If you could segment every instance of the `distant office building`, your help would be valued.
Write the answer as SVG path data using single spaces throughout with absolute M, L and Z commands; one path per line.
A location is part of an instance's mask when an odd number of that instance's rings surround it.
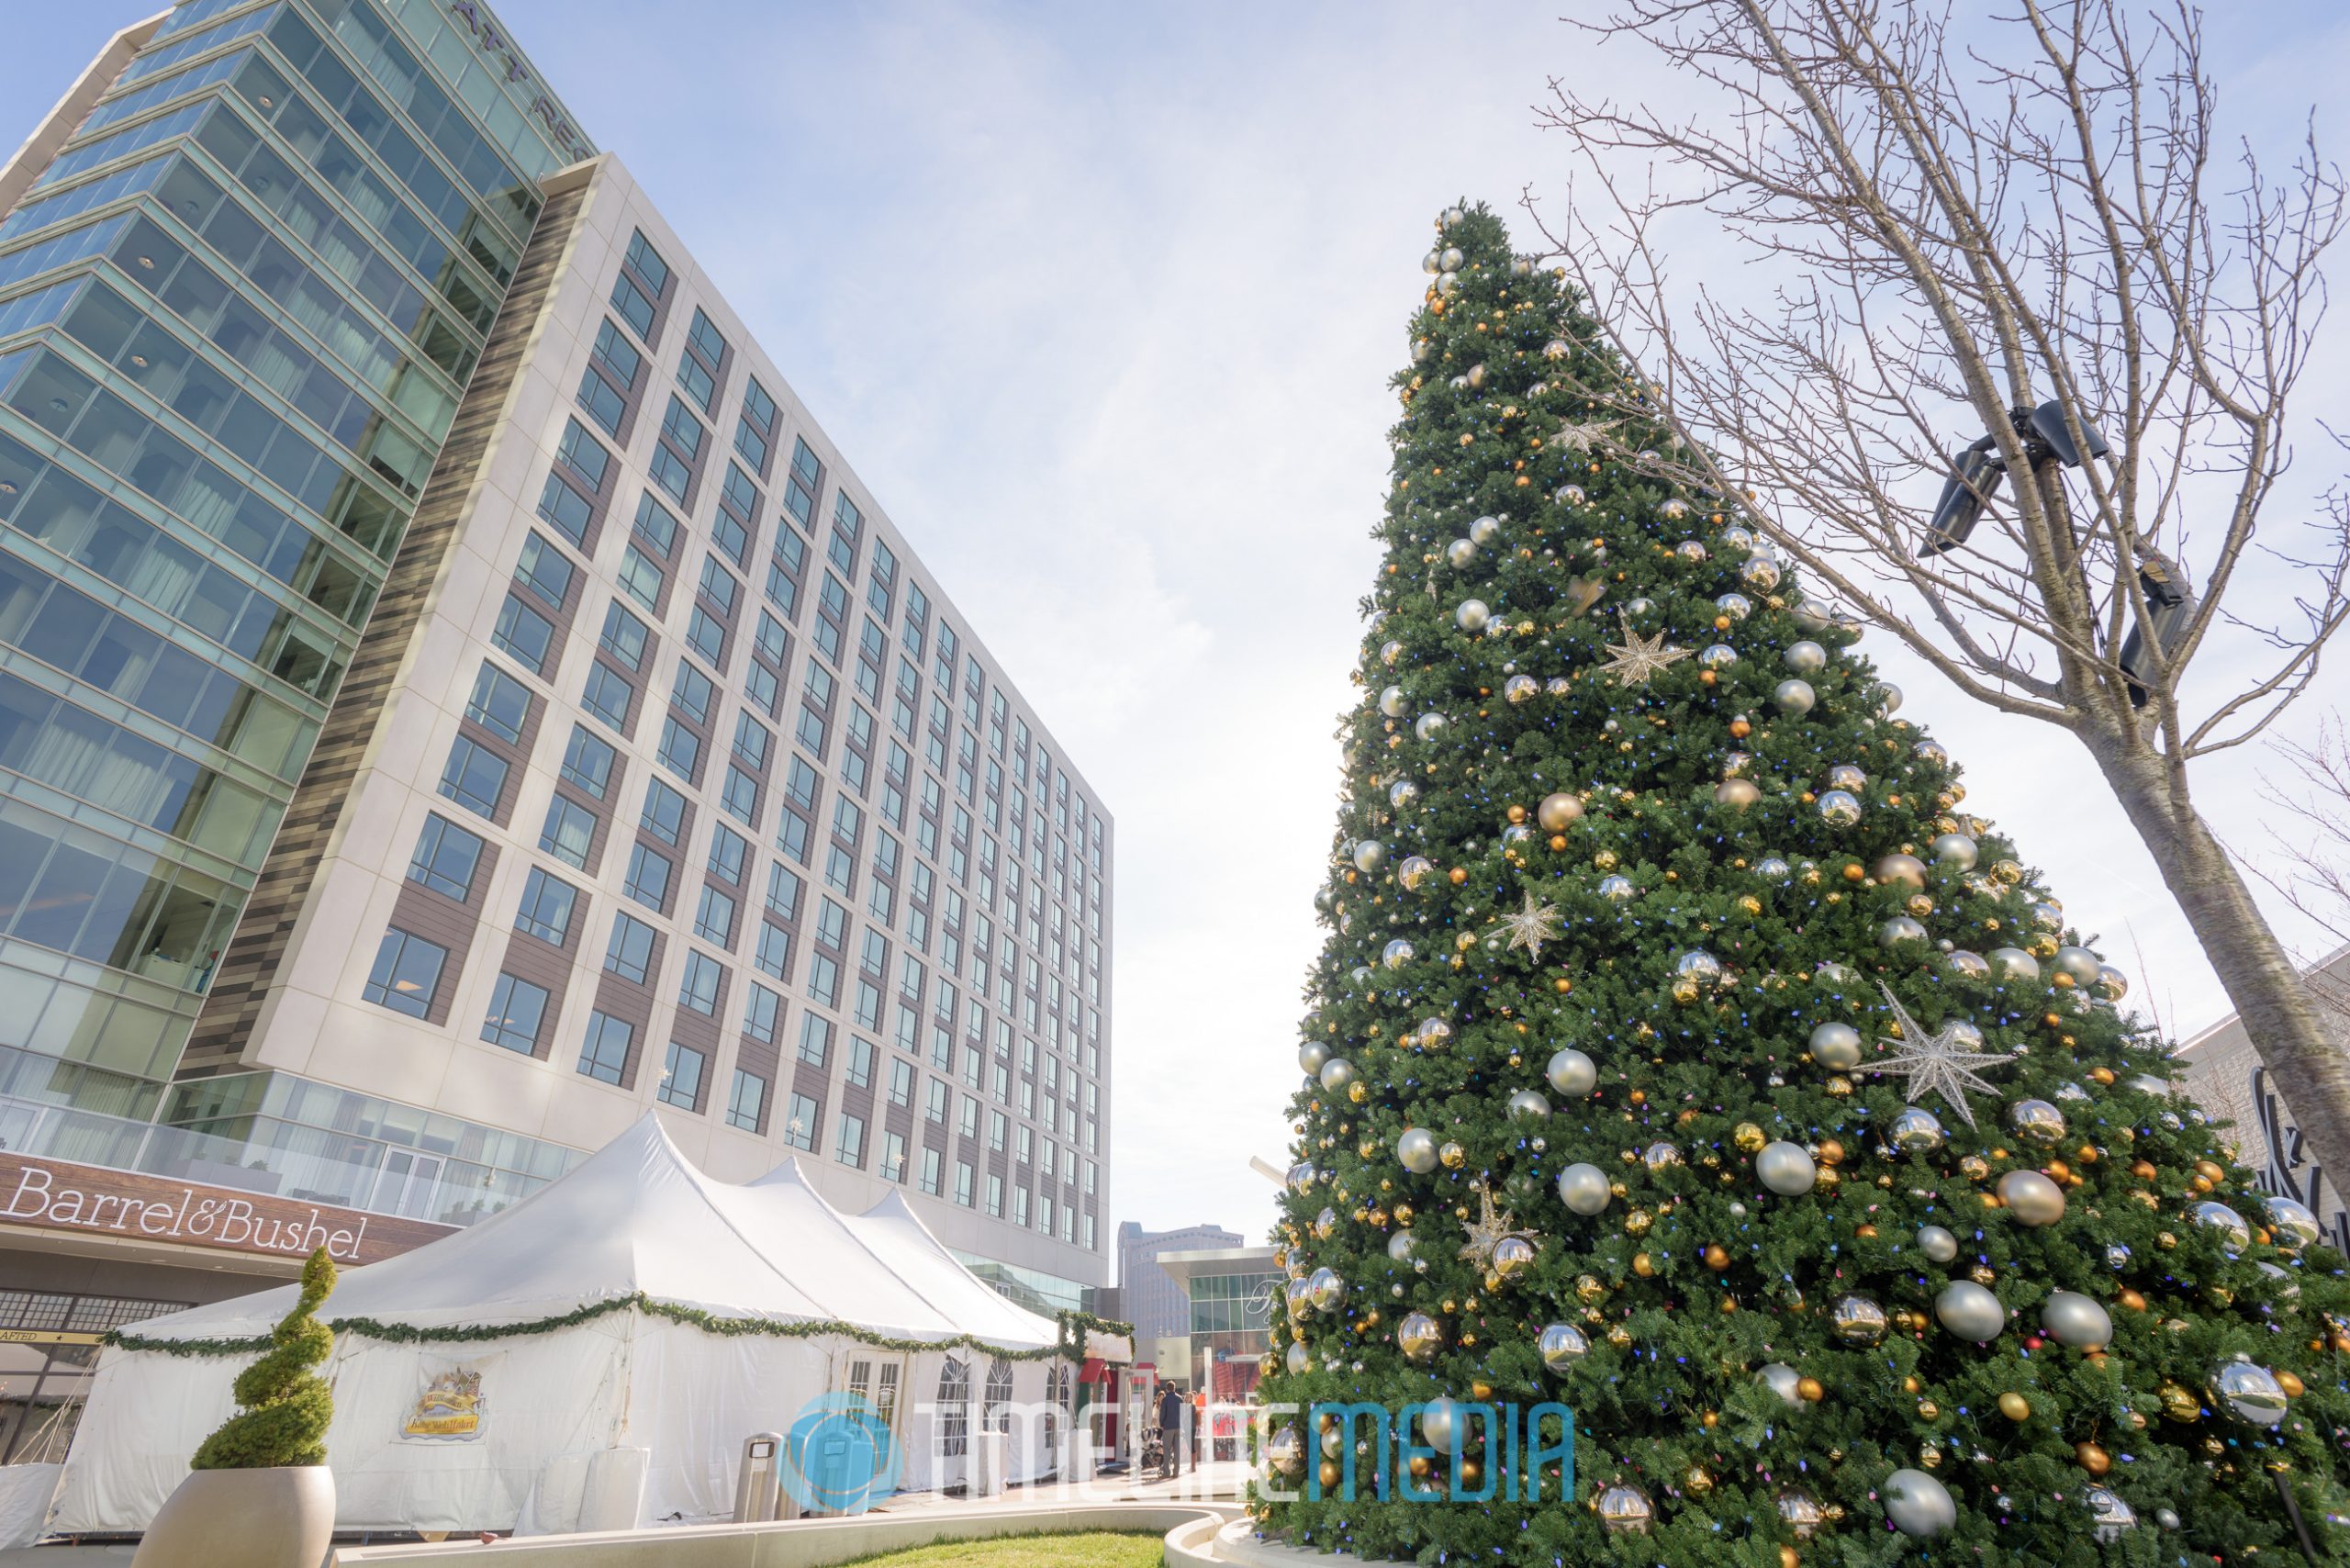
M 2333 1246 L 2350 1250 L 2350 1211 L 2346 1211 L 2342 1177 L 2317 1165 L 2305 1148 L 2297 1121 L 2271 1080 L 2240 1016 L 2232 1014 L 2183 1043 L 2177 1052 L 2188 1092 L 2216 1120 L 2232 1124 L 2223 1135 L 2239 1161 L 2253 1170 L 2264 1190 L 2311 1206 L 2330 1233 Z M 2306 971 L 2321 1013 L 2344 1048 L 2350 1048 L 2350 946 L 2344 947 Z
M 1242 1236 L 1209 1224 L 1153 1232 L 1130 1220 L 1120 1225 L 1117 1234 L 1118 1295 L 1125 1320 L 1134 1323 L 1136 1357 L 1147 1361 L 1162 1339 L 1182 1340 L 1190 1333 L 1190 1307 L 1182 1285 L 1157 1264 L 1160 1254 L 1178 1250 L 1240 1246 Z
M 1113 824 L 1099 798 L 623 166 L 592 146 L 481 0 L 195 0 L 118 35 L 0 174 L 0 1332 L 71 1336 L 252 1284 L 322 1241 L 352 1261 L 411 1246 L 525 1196 L 652 1107 L 712 1174 L 739 1180 L 797 1152 L 845 1207 L 903 1186 L 944 1241 L 1024 1300 L 1070 1306 L 1104 1281 Z

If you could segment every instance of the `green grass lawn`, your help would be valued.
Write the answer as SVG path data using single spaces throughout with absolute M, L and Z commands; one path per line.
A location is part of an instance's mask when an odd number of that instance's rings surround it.
M 1160 1535 L 1092 1531 L 1015 1536 L 969 1541 L 949 1541 L 860 1560 L 855 1568 L 1159 1568 L 1164 1542 Z

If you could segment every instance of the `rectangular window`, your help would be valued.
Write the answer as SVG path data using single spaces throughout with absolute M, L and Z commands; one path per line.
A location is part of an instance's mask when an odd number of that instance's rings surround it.
M 529 1056 L 535 1049 L 549 998 L 547 990 L 503 972 L 498 978 L 480 1037 L 486 1041 Z
M 729 882 L 741 883 L 747 862 L 749 845 L 742 836 L 721 824 L 713 827 L 706 866 Z
M 924 1148 L 917 1186 L 923 1193 L 935 1196 L 940 1193 L 941 1153 L 935 1148 Z
M 767 1087 L 766 1079 L 739 1068 L 734 1073 L 726 1118 L 729 1125 L 739 1129 L 757 1133 L 764 1132 L 764 1111 Z
M 592 848 L 597 818 L 585 808 L 560 794 L 551 800 L 540 840 L 540 848 L 559 857 L 577 868 L 585 869 Z
M 579 480 L 590 496 L 599 494 L 610 463 L 610 454 L 575 419 L 567 419 L 565 430 L 558 444 L 557 460 Z
M 860 1036 L 852 1036 L 847 1065 L 847 1081 L 852 1087 L 866 1088 L 870 1086 L 878 1048 L 872 1042 Z
M 622 1082 L 633 1034 L 633 1025 L 599 1011 L 591 1013 L 577 1065 L 579 1073 L 616 1086 Z
M 552 946 L 561 946 L 566 939 L 568 925 L 576 898 L 576 890 L 534 867 L 530 872 L 516 919 L 517 928 Z
M 646 281 L 657 294 L 666 292 L 670 274 L 667 264 L 641 230 L 632 230 L 632 240 L 626 252 L 626 260 Z
M 604 964 L 605 969 L 633 983 L 642 985 L 648 983 L 655 936 L 653 927 L 623 913 L 616 913 Z
M 812 830 L 809 820 L 787 807 L 780 811 L 776 846 L 804 866 L 808 864 Z
M 788 931 L 770 923 L 761 921 L 754 962 L 761 969 L 780 980 L 789 980 L 792 938 Z
M 884 1180 L 900 1183 L 904 1180 L 907 1151 L 904 1137 L 900 1133 L 885 1131 L 880 1174 Z
M 700 891 L 695 927 L 697 935 L 721 947 L 731 947 L 736 906 L 734 899 L 714 887 L 705 885 Z
M 990 1174 L 988 1180 L 985 1211 L 990 1218 L 1001 1218 L 1002 1214 L 1003 1183 L 1001 1175 Z
M 716 382 L 710 371 L 692 354 L 685 354 L 680 357 L 677 378 L 696 405 L 707 414 L 715 413 Z
M 974 1168 L 968 1161 L 957 1160 L 957 1165 L 955 1201 L 965 1207 L 972 1206 L 974 1199 Z
M 591 366 L 583 371 L 576 395 L 577 403 L 605 432 L 617 440 L 619 436 L 621 422 L 626 410 L 626 398 Z
M 688 807 L 686 796 L 655 777 L 648 781 L 640 823 L 642 827 L 672 846 L 678 845 Z
M 655 446 L 648 466 L 649 475 L 657 485 L 681 505 L 686 503 L 691 481 L 691 465 L 665 442 Z
M 774 1044 L 784 1009 L 782 998 L 776 992 L 753 981 L 747 986 L 748 994 L 743 1028 L 745 1035 L 762 1043 Z
M 550 472 L 544 483 L 537 508 L 537 515 L 554 526 L 576 544 L 584 543 L 586 533 L 593 514 L 593 504 L 558 474 Z
M 656 613 L 666 579 L 664 572 L 632 543 L 625 547 L 618 577 L 621 587 L 643 607 Z
M 486 817 L 494 816 L 498 800 L 509 772 L 509 763 L 462 734 L 454 742 L 440 784 L 440 793 Z
M 663 732 L 657 756 L 662 764 L 683 779 L 693 781 L 699 762 L 700 739 L 673 716 L 665 717 Z
M 723 967 L 706 954 L 689 948 L 683 971 L 679 1000 L 681 1004 L 705 1015 L 715 1017 L 722 991 L 725 973 Z
M 688 714 L 697 724 L 707 723 L 711 717 L 717 689 L 711 678 L 690 664 L 681 662 L 672 694 L 674 704 Z
M 836 1131 L 835 1158 L 839 1162 L 853 1168 L 862 1168 L 865 1124 L 863 1118 L 845 1114 L 840 1117 Z
M 692 606 L 686 635 L 688 646 L 699 656 L 715 666 L 722 666 L 725 661 L 726 631 L 723 623 L 710 614 L 702 605 Z
M 812 954 L 808 987 L 811 997 L 826 1007 L 837 1006 L 840 977 L 839 966 L 834 959 L 821 953 Z
M 448 954 L 447 949 L 397 928 L 388 928 L 380 943 L 377 955 L 363 990 L 363 1000 L 421 1019 L 427 1015 Z
M 690 1111 L 698 1108 L 705 1063 L 704 1052 L 672 1040 L 668 1047 L 663 1075 L 657 1092 L 662 1103 Z
M 582 696 L 582 705 L 588 711 L 616 732 L 626 734 L 629 711 L 634 698 L 634 689 L 608 665 L 598 662 L 591 665 Z
M 672 862 L 640 842 L 632 846 L 623 890 L 627 897 L 657 911 L 665 910 L 674 868 Z
M 641 671 L 649 640 L 649 631 L 643 622 L 616 601 L 609 607 L 599 639 L 599 646 L 632 672 Z
M 630 277 L 623 274 L 616 281 L 611 297 L 611 303 L 640 338 L 648 338 L 655 314 L 655 305 Z
M 616 758 L 615 748 L 583 726 L 576 725 L 559 772 L 563 778 L 599 800 L 604 797 Z
M 462 904 L 469 896 L 471 883 L 485 841 L 437 814 L 430 814 L 410 862 L 408 877 Z
M 617 325 L 608 318 L 601 322 L 591 351 L 595 360 L 609 371 L 624 390 L 633 386 L 643 361 L 642 353 L 620 332 Z
M 803 1012 L 801 1031 L 797 1054 L 800 1061 L 820 1069 L 824 1067 L 828 1059 L 832 1025 L 828 1021 L 815 1014 Z
M 576 571 L 570 560 L 542 535 L 533 531 L 528 534 L 519 558 L 515 575 L 516 581 L 534 594 L 551 609 L 561 610 Z
M 755 778 L 731 762 L 727 767 L 721 801 L 722 809 L 747 826 L 755 826 L 757 817 L 758 786 Z
M 478 672 L 464 715 L 511 744 L 520 744 L 529 713 L 531 699 L 530 689 L 492 663 L 485 661 Z
M 767 898 L 768 909 L 786 921 L 795 920 L 802 889 L 801 879 L 781 864 L 771 865 Z
M 916 1074 L 912 1062 L 893 1058 L 888 1097 L 891 1105 L 911 1106 L 912 1088 Z
M 821 1112 L 816 1103 L 805 1095 L 795 1092 L 789 1096 L 786 1126 L 786 1141 L 789 1147 L 804 1151 L 813 1151 L 820 1126 Z
M 555 633 L 551 622 L 529 607 L 519 596 L 509 591 L 505 597 L 490 639 L 493 645 L 510 655 L 533 673 L 543 675 Z

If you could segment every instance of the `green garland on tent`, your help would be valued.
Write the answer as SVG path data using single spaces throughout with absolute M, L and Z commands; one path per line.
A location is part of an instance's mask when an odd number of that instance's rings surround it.
M 788 1339 L 837 1335 L 886 1350 L 912 1352 L 964 1348 L 1009 1361 L 1082 1360 L 1088 1331 L 1129 1336 L 1133 1326 L 1075 1309 L 1058 1312 L 1056 1344 L 1050 1348 L 1014 1350 L 995 1346 L 970 1335 L 960 1335 L 940 1341 L 891 1337 L 841 1321 L 782 1321 L 721 1316 L 700 1309 L 654 1300 L 639 1292 L 623 1297 L 586 1305 L 562 1315 L 512 1324 L 420 1327 L 355 1317 L 333 1319 L 330 1326 L 336 1335 L 355 1335 L 390 1343 L 472 1343 L 543 1334 L 579 1325 L 613 1312 L 632 1309 L 721 1337 L 759 1335 Z M 157 1339 L 118 1330 L 106 1335 L 106 1346 L 185 1357 L 225 1357 L 252 1354 L 272 1344 L 268 1335 L 237 1339 Z

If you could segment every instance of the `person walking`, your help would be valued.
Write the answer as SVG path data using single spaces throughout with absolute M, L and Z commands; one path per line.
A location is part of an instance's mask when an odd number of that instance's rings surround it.
M 1192 1420 L 1191 1438 L 1191 1458 L 1195 1471 L 1201 1463 L 1202 1445 L 1207 1428 L 1207 1394 L 1203 1387 L 1194 1391 L 1192 1396 Z
M 1162 1454 L 1161 1479 L 1169 1479 L 1180 1475 L 1181 1465 L 1181 1429 L 1185 1409 L 1183 1398 L 1171 1383 L 1162 1383 L 1158 1405 L 1158 1423 L 1160 1429 Z

